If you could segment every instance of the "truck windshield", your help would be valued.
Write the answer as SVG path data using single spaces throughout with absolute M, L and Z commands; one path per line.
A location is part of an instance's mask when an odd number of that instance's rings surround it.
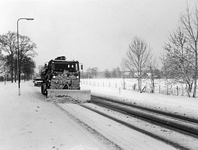
M 78 64 L 76 63 L 71 63 L 69 64 L 54 64 L 54 68 L 52 68 L 56 71 L 58 71 L 63 72 L 64 70 L 67 71 L 71 72 L 75 72 L 79 70 L 78 68 Z

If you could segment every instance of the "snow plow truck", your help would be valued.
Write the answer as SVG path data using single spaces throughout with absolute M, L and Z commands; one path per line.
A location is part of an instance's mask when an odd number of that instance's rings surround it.
M 82 65 L 80 66 L 78 61 L 67 61 L 65 56 L 61 56 L 59 57 L 58 57 L 53 60 L 50 60 L 47 65 L 46 63 L 41 73 L 41 78 L 43 81 L 41 85 L 41 93 L 46 96 L 51 98 L 56 97 L 69 97 L 80 102 L 89 102 L 91 98 L 91 94 L 90 90 L 81 90 L 80 87 L 80 69 L 84 69 Z

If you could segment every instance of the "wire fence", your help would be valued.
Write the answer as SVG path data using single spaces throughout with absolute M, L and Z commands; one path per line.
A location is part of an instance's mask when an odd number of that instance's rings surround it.
M 138 91 L 138 86 L 137 79 L 123 79 L 119 78 L 121 79 L 81 79 L 81 84 L 93 86 L 103 87 L 118 88 L 128 90 Z M 166 80 L 162 79 L 156 79 L 155 82 L 154 93 L 157 93 L 169 95 L 183 96 L 187 96 L 186 88 L 185 84 L 175 83 L 170 80 L 167 82 Z M 143 79 L 145 80 L 142 80 L 142 88 L 144 88 L 144 92 L 151 93 L 152 90 L 151 81 L 147 79 Z

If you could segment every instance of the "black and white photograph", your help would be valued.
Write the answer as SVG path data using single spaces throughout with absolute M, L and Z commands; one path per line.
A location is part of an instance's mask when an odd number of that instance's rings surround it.
M 198 0 L 0 0 L 0 150 L 198 150 Z

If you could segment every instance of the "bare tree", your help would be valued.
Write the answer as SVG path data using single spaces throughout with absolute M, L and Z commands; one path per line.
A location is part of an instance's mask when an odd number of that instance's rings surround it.
M 37 54 L 34 49 L 36 48 L 36 44 L 31 41 L 29 37 L 25 36 L 21 36 L 20 34 L 19 39 L 20 37 L 19 52 L 19 69 L 20 67 L 19 72 L 19 78 L 21 73 L 21 72 L 24 60 L 26 57 L 34 57 L 36 54 L 37 56 Z
M 87 74 L 86 76 L 89 78 L 94 78 L 95 77 L 96 78 L 98 74 L 98 70 L 100 70 L 96 67 L 92 68 L 88 68 L 86 71 L 86 75 Z
M 31 57 L 33 57 L 38 54 L 35 52 L 36 44 L 31 41 L 29 37 L 25 36 L 20 36 L 20 45 L 19 43 L 20 48 L 19 46 L 20 52 L 20 56 L 21 60 L 22 60 L 24 56 Z
M 155 79 L 157 75 L 156 73 L 157 67 L 157 65 L 156 60 L 154 60 L 150 62 L 148 66 L 148 70 L 150 74 L 149 75 L 149 76 L 151 80 L 151 93 L 154 93 L 155 91 Z
M 114 78 L 121 78 L 121 72 L 119 67 L 115 68 L 113 68 L 111 72 L 111 77 Z
M 98 74 L 98 70 L 100 70 L 96 67 L 92 68 L 91 67 L 91 72 L 92 76 L 96 78 Z
M 136 74 L 136 75 L 138 82 L 138 87 L 140 92 L 142 92 L 142 80 L 144 73 L 144 72 L 147 68 L 148 64 L 149 64 L 152 57 L 151 54 L 150 49 L 148 49 L 148 47 L 145 41 L 137 37 L 136 36 L 129 46 L 129 49 L 126 54 L 126 58 L 123 58 L 123 62 L 122 62 L 124 67 L 134 74 Z
M 193 68 L 194 70 L 194 74 L 193 78 L 194 80 L 194 84 L 193 97 L 196 97 L 197 80 L 198 76 L 198 10 L 196 4 L 195 6 L 191 11 L 188 5 L 186 11 L 186 12 L 182 14 L 180 18 L 181 24 L 181 26 L 185 34 L 187 43 L 188 43 L 188 47 L 186 47 L 186 50 L 188 50 L 188 52 L 193 54 L 194 63 L 192 63 Z
M 11 82 L 13 82 L 14 68 L 14 61 L 15 63 L 14 59 L 16 59 L 16 33 L 12 32 L 8 32 L 7 34 L 1 35 L 0 36 L 0 50 L 1 48 L 4 52 L 8 53 L 9 57 L 9 64 L 10 66 L 9 65 L 11 76 Z
M 35 63 L 31 57 L 24 56 L 23 62 L 22 65 L 22 71 L 24 74 L 25 79 L 24 77 L 24 79 L 28 80 L 31 79 L 32 75 L 34 74 L 34 70 L 36 66 Z
M 174 78 L 179 81 L 182 79 L 183 81 L 187 86 L 187 92 L 189 97 L 192 89 L 192 85 L 194 84 L 193 95 L 193 97 L 196 97 L 197 80 L 198 76 L 198 10 L 196 4 L 194 8 L 190 10 L 189 6 L 187 6 L 186 12 L 182 13 L 180 17 L 180 23 L 181 23 L 175 32 L 171 35 L 170 34 L 169 43 L 164 47 L 167 51 L 166 60 L 166 67 Z
M 111 77 L 113 78 L 117 78 L 117 71 L 114 67 L 111 72 Z
M 111 72 L 107 69 L 105 69 L 104 74 L 105 78 L 111 78 Z
M 86 74 L 87 78 L 92 78 L 91 72 L 91 68 L 90 67 L 86 70 Z
M 16 82 L 16 77 L 17 71 L 16 67 L 17 51 L 17 44 L 16 40 L 17 38 L 16 33 L 12 32 L 8 32 L 7 34 L 1 35 L 0 36 L 0 49 L 1 49 L 5 52 L 9 54 L 6 56 L 7 60 L 6 61 L 8 67 L 9 65 L 11 76 L 11 80 L 13 83 L 13 76 L 15 71 L 15 80 Z M 34 57 L 37 53 L 33 50 L 36 48 L 36 44 L 31 41 L 27 36 L 23 36 L 19 35 L 20 42 L 19 43 L 19 72 L 21 69 L 21 64 L 23 61 L 24 56 L 30 57 Z
M 193 81 L 192 76 L 193 78 L 193 62 L 194 54 L 190 51 L 189 50 L 186 36 L 185 35 L 185 34 L 179 26 L 178 29 L 171 35 L 170 36 L 169 41 L 170 42 L 165 45 L 165 50 L 167 51 L 166 60 L 166 68 L 169 72 L 169 75 L 173 78 L 174 78 L 176 82 L 181 82 L 186 84 L 188 96 L 190 97 L 190 93 L 192 89 L 192 85 Z
M 2 55 L 0 50 L 0 74 L 4 72 L 5 58 L 4 59 L 3 53 Z

